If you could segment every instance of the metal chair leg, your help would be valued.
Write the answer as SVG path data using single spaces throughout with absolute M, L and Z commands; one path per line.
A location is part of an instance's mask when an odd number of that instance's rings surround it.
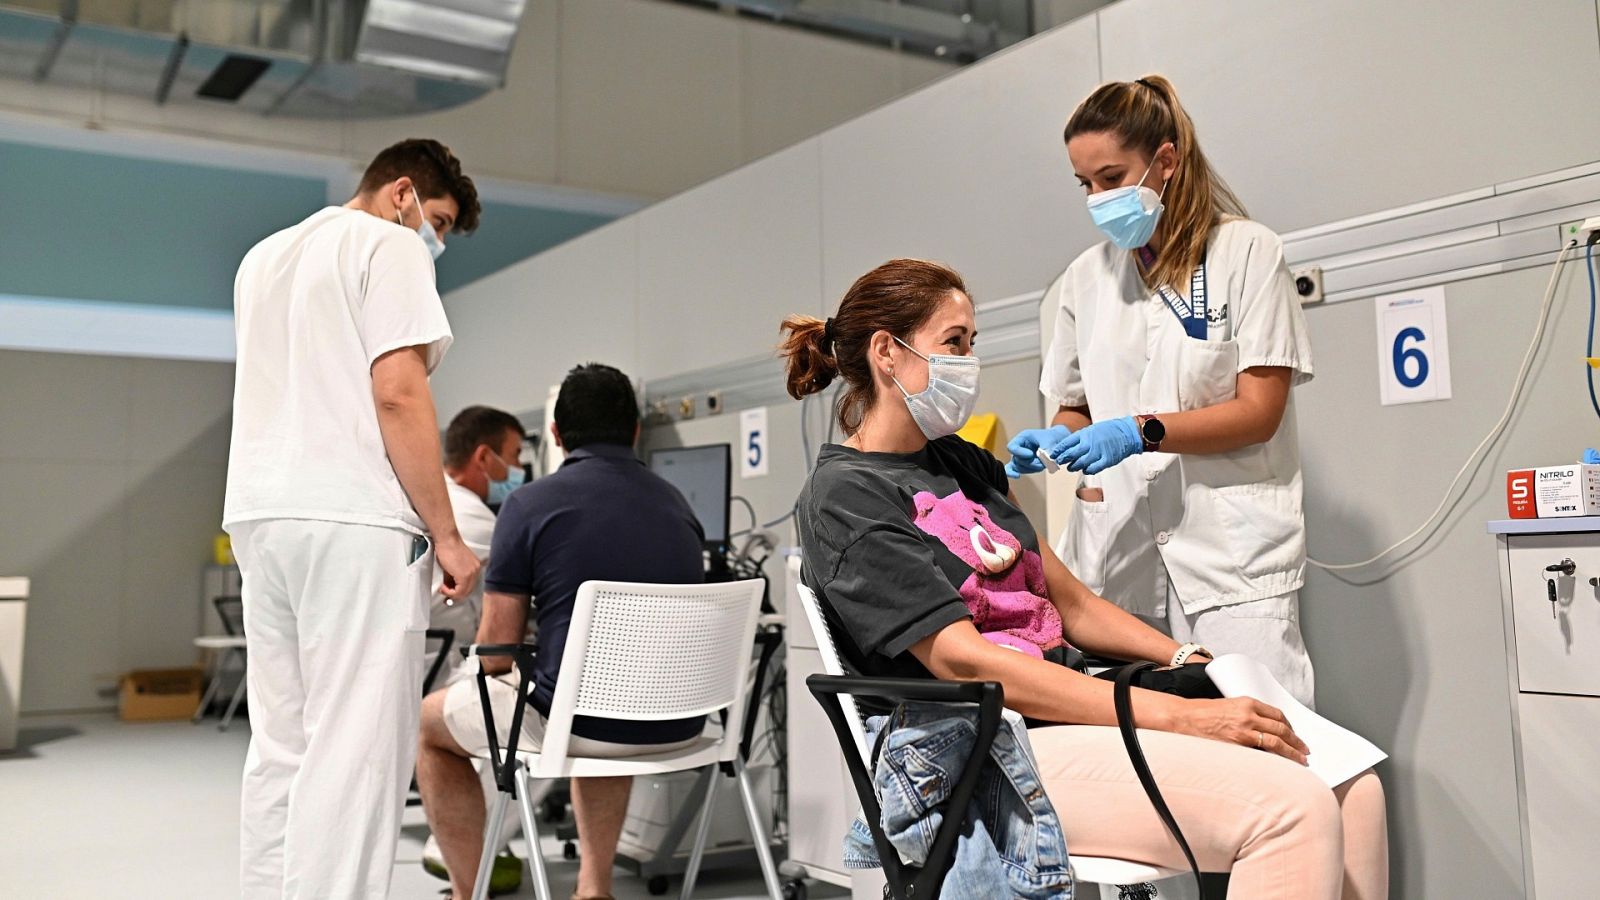
M 485 832 L 479 865 L 473 888 L 473 900 L 487 900 L 498 838 L 512 795 L 501 791 L 496 797 Z
M 709 828 L 713 812 L 713 806 L 718 780 L 717 773 L 713 770 L 712 775 L 707 781 L 706 791 L 688 863 L 685 872 L 680 900 L 690 900 L 698 874 L 709 832 Z
M 782 900 L 783 893 L 778 880 L 776 867 L 771 854 L 771 849 L 766 830 L 745 768 L 741 760 L 736 759 L 733 763 L 738 787 L 769 896 L 773 900 Z
M 526 767 L 519 764 L 515 772 L 519 810 L 521 815 L 524 835 L 528 843 L 529 862 L 537 900 L 551 900 L 551 893 L 537 825 L 537 816 L 535 808 L 535 787 Z M 499 836 L 495 831 L 492 838 L 497 841 Z
M 245 669 L 241 671 L 240 679 L 229 705 L 219 726 L 219 731 L 226 731 L 234 717 L 237 707 L 246 694 L 247 690 L 247 671 L 248 661 Z
M 223 658 L 230 654 L 218 653 L 212 662 L 209 683 L 201 699 L 199 706 L 191 720 L 193 724 L 198 724 L 209 709 L 221 687 L 221 662 Z

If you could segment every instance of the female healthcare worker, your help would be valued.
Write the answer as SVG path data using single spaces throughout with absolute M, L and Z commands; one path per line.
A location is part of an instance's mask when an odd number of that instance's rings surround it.
M 1084 476 L 1062 541 L 1061 556 L 1090 589 L 1169 632 L 1174 639 L 1219 653 L 1246 653 L 1266 665 L 1293 696 L 1310 706 L 1314 676 L 1299 627 L 1297 592 L 1304 580 L 1305 546 L 1301 474 L 1290 388 L 1313 377 L 1307 329 L 1277 235 L 1252 220 L 1203 156 L 1191 121 L 1168 80 L 1155 75 L 1100 86 L 1073 112 L 1064 134 L 1074 171 L 1087 192 L 1089 214 L 1108 240 L 1081 254 L 1049 289 L 1044 301 L 1058 308 L 1054 334 L 1043 365 L 1041 391 L 1058 409 L 1049 428 L 1024 430 L 1009 443 L 1013 477 L 1044 469 L 1038 451 Z

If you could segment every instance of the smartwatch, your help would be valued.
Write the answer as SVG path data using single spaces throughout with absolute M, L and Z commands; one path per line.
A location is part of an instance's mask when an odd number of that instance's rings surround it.
M 1190 657 L 1197 653 L 1214 658 L 1212 653 L 1208 649 L 1197 643 L 1190 642 L 1180 646 L 1171 659 L 1170 666 L 1175 667 L 1185 664 Z
M 1143 443 L 1142 452 L 1154 452 L 1160 450 L 1160 446 L 1166 435 L 1165 425 L 1159 419 L 1151 415 L 1141 415 L 1136 417 L 1136 422 Z

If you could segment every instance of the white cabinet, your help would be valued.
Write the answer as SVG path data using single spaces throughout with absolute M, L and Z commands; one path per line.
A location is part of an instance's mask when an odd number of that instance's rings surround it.
M 1524 752 L 1522 758 L 1528 844 L 1531 860 L 1533 894 L 1543 898 L 1595 897 L 1594 855 L 1600 844 L 1600 750 L 1600 701 L 1589 697 L 1525 693 L 1519 697 L 1519 736 Z
M 1492 523 L 1489 529 L 1497 534 L 1507 649 L 1512 656 L 1510 672 L 1527 897 L 1531 898 L 1594 896 L 1593 854 L 1600 845 L 1600 516 L 1596 519 L 1516 520 Z

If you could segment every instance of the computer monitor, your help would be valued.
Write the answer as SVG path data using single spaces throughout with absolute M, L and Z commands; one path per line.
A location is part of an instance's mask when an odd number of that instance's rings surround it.
M 650 453 L 649 464 L 651 470 L 678 489 L 684 496 L 702 526 L 706 545 L 720 547 L 727 543 L 729 534 L 731 475 L 731 448 L 727 443 L 693 447 L 656 449 Z

